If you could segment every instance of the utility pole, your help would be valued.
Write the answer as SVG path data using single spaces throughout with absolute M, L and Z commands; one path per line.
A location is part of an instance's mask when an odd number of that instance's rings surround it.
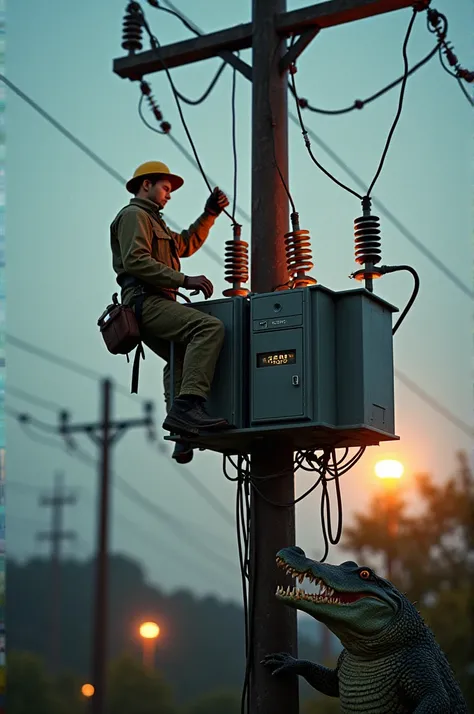
M 101 384 L 101 418 L 99 423 L 70 424 L 68 412 L 61 412 L 59 431 L 73 447 L 71 435 L 78 432 L 86 433 L 100 448 L 99 473 L 99 486 L 95 591 L 92 660 L 92 683 L 95 692 L 90 699 L 91 705 L 91 714 L 106 714 L 106 676 L 108 625 L 108 561 L 111 471 L 111 448 L 129 428 L 147 427 L 150 440 L 154 438 L 152 410 L 152 403 L 144 403 L 145 415 L 142 419 L 112 420 L 112 381 L 106 378 Z
M 251 493 L 250 565 L 249 587 L 251 608 L 250 677 L 250 711 L 256 714 L 275 712 L 299 713 L 297 678 L 276 678 L 260 664 L 264 656 L 272 652 L 286 651 L 297 657 L 297 610 L 281 606 L 275 598 L 277 584 L 290 584 L 290 578 L 277 569 L 275 557 L 278 549 L 295 544 L 295 509 L 292 504 L 284 508 L 273 505 L 268 501 L 291 504 L 294 500 L 293 448 L 283 440 L 270 444 L 256 445 L 250 454 L 251 477 L 257 486 Z M 251 290 L 256 293 L 271 292 L 275 287 L 288 281 L 284 236 L 289 225 L 288 200 L 279 170 L 288 185 L 288 133 L 287 76 L 279 67 L 286 43 L 276 32 L 274 18 L 286 10 L 286 0 L 254 0 L 253 8 L 252 157 Z M 273 479 L 268 476 L 286 473 Z
M 114 60 L 114 72 L 123 78 L 139 81 L 144 75 L 218 56 L 222 57 L 252 83 L 252 170 L 251 289 L 253 293 L 269 292 L 288 281 L 283 237 L 288 227 L 288 201 L 280 174 L 288 185 L 287 73 L 291 66 L 320 30 L 412 6 L 414 0 L 330 0 L 293 11 L 286 11 L 286 0 L 253 0 L 252 22 L 147 51 L 130 50 L 130 55 Z M 281 570 L 277 571 L 275 556 L 280 547 L 295 544 L 295 506 L 279 507 L 269 503 L 291 503 L 294 499 L 294 476 L 292 447 L 280 441 L 254 447 L 250 453 L 252 477 L 260 493 L 253 489 L 251 507 L 251 537 L 250 598 L 253 603 L 251 652 L 252 670 L 250 685 L 252 714 L 271 714 L 282 711 L 286 714 L 298 714 L 298 685 L 288 679 L 272 677 L 260 662 L 265 654 L 280 651 L 296 654 L 297 644 L 296 613 L 280 605 L 274 596 L 277 585 L 289 584 Z M 252 67 L 232 53 L 252 47 Z M 290 49 L 285 48 L 288 36 L 298 38 Z M 267 478 L 277 473 L 279 478 Z
M 52 674 L 58 674 L 60 666 L 61 614 L 61 543 L 66 540 L 73 541 L 77 535 L 72 531 L 63 530 L 63 506 L 68 505 L 74 505 L 76 501 L 76 495 L 64 493 L 64 475 L 61 471 L 55 474 L 53 496 L 41 496 L 38 503 L 42 507 L 51 507 L 51 526 L 49 531 L 37 533 L 37 540 L 42 541 L 47 540 L 51 542 L 51 594 L 50 598 L 51 614 L 50 655 L 50 669 Z

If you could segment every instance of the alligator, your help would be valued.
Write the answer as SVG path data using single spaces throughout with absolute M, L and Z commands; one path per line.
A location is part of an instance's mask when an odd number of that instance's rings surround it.
M 327 626 L 341 641 L 343 648 L 334 669 L 293 657 L 287 653 L 268 654 L 261 662 L 275 675 L 293 676 L 302 675 L 313 688 L 330 697 L 339 697 L 341 714 L 468 714 L 467 705 L 445 655 L 415 606 L 391 582 L 378 576 L 373 569 L 348 560 L 337 566 L 308 559 L 301 548 L 294 546 L 278 551 L 276 560 L 278 566 L 296 579 L 295 585 L 301 585 L 305 579 L 319 588 L 319 592 L 306 592 L 303 588 L 278 586 L 276 596 L 285 605 L 307 613 Z

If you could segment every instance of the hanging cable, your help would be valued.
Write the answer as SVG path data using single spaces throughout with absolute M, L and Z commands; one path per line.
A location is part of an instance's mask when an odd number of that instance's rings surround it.
M 166 8 L 159 4 L 158 0 L 147 0 L 148 4 L 153 7 L 174 16 L 182 22 L 184 26 L 196 35 L 200 35 L 196 30 L 183 16 L 176 11 L 171 9 Z
M 420 286 L 420 280 L 417 271 L 412 267 L 408 265 L 397 265 L 395 266 L 380 266 L 380 273 L 385 274 L 403 271 L 409 272 L 414 277 L 414 285 L 412 293 L 405 307 L 392 330 L 393 336 L 397 331 L 415 302 Z
M 200 104 L 206 100 L 210 95 L 227 65 L 228 64 L 224 61 L 219 68 L 207 89 L 203 93 L 198 99 L 192 100 L 187 97 L 177 90 L 176 91 L 178 96 L 180 100 L 189 105 L 196 106 Z
M 213 191 L 200 160 L 193 140 L 185 119 L 178 94 L 169 70 L 165 63 L 160 57 L 160 61 L 166 74 L 175 100 L 182 124 L 188 139 L 197 164 L 204 181 L 211 194 Z M 160 44 L 157 38 L 152 32 L 143 12 L 138 3 L 134 3 L 137 7 L 141 15 L 142 25 L 149 37 L 151 48 L 155 51 L 161 48 Z M 229 219 L 233 222 L 233 218 L 227 210 L 223 208 L 223 212 L 227 215 Z
M 402 82 L 406 74 L 403 75 L 375 93 L 363 100 L 355 99 L 353 104 L 344 108 L 335 110 L 329 110 L 316 107 L 310 104 L 306 98 L 300 97 L 298 100 L 299 106 L 303 109 L 307 109 L 314 113 L 333 116 L 346 114 L 356 110 L 362 110 L 369 104 L 382 96 Z M 439 52 L 439 44 L 437 44 L 427 55 L 409 70 L 408 76 L 412 75 L 431 60 Z M 290 83 L 290 90 L 294 96 L 293 88 Z
M 236 215 L 237 197 L 238 162 L 237 149 L 236 113 L 236 76 L 237 72 L 234 66 L 233 71 L 231 99 L 232 134 L 233 167 L 233 195 L 232 218 L 236 224 L 235 213 Z
M 304 140 L 306 148 L 312 160 L 319 169 L 329 178 L 335 183 L 342 188 L 358 198 L 362 200 L 362 195 L 352 189 L 340 181 L 335 177 L 317 160 L 312 151 L 311 147 L 311 143 L 308 137 L 308 133 L 304 124 L 299 103 L 299 98 L 296 87 L 295 76 L 295 71 L 290 71 L 290 80 L 293 94 L 296 106 L 298 119 Z
M 248 242 L 241 240 L 241 233 L 242 227 L 235 219 L 237 200 L 238 170 L 237 135 L 236 130 L 236 69 L 234 68 L 231 94 L 232 138 L 233 164 L 233 202 L 232 209 L 233 231 L 233 238 L 225 242 L 225 280 L 233 285 L 222 292 L 225 297 L 240 296 L 244 297 L 248 295 L 250 291 L 241 284 L 248 282 L 249 275 Z
M 408 74 L 408 61 L 406 51 L 408 42 L 415 19 L 419 9 L 414 8 L 413 12 L 405 37 L 403 45 L 403 56 L 405 68 L 397 111 L 396 115 L 391 128 L 376 172 L 367 192 L 367 196 L 369 196 L 380 174 L 387 155 L 390 144 L 401 114 L 405 90 Z M 315 164 L 325 175 L 342 188 L 358 198 L 362 200 L 363 196 L 336 178 L 317 160 L 312 151 L 310 141 L 302 118 L 301 109 L 294 76 L 295 72 L 290 70 L 290 77 L 292 88 L 292 92 L 295 100 L 298 118 L 306 147 L 311 158 Z
M 407 52 L 408 43 L 416 17 L 417 17 L 418 11 L 415 7 L 412 14 L 403 44 L 402 51 L 404 66 L 404 74 L 401 86 L 398 106 L 396 114 L 387 138 L 385 146 L 376 172 L 367 192 L 367 196 L 370 196 L 376 182 L 379 177 L 383 167 L 395 130 L 400 118 L 403 106 L 403 102 L 409 73 L 409 68 Z
M 272 147 L 274 163 L 287 196 L 291 206 L 293 213 L 296 213 L 296 207 L 287 183 L 280 168 L 276 155 L 275 134 L 276 123 L 271 98 L 270 88 L 269 87 L 268 96 L 268 100 L 270 119 L 272 130 Z M 277 43 L 273 54 L 271 64 L 273 65 L 277 60 L 277 55 L 280 45 Z M 292 38 L 292 43 L 294 42 L 295 38 Z

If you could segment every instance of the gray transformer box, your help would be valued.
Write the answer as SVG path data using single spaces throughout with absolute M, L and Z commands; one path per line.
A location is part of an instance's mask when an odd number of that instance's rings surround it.
M 225 324 L 225 336 L 207 406 L 210 415 L 225 417 L 234 428 L 218 433 L 204 433 L 195 439 L 198 446 L 226 453 L 249 453 L 256 438 L 289 439 L 294 449 L 319 448 L 323 445 L 346 446 L 370 445 L 399 438 L 394 433 L 394 384 L 392 314 L 397 308 L 363 288 L 334 292 L 318 284 L 304 288 L 192 303 L 192 308 L 214 315 Z

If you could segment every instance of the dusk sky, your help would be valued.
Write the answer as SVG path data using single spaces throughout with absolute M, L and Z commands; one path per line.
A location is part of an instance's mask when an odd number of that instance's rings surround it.
M 128 431 L 114 451 L 112 547 L 142 561 L 151 580 L 167 590 L 186 587 L 241 602 L 235 529 L 189 486 L 163 441 L 162 364 L 150 351 L 142 365 L 139 396 L 128 397 L 130 365 L 106 351 L 97 329 L 97 319 L 116 289 L 109 247 L 109 224 L 130 198 L 122 184 L 97 165 L 14 92 L 6 90 L 6 138 L 7 332 L 12 336 L 114 380 L 125 391 L 114 395 L 114 416 L 139 417 L 144 399 L 156 403 L 158 442 L 150 445 L 143 430 Z M 374 190 L 374 212 L 381 218 L 383 263 L 413 265 L 421 277 L 420 296 L 395 339 L 395 368 L 461 421 L 472 424 L 473 108 L 436 57 L 408 80 L 403 111 L 383 170 Z M 126 179 L 143 160 L 159 159 L 185 178 L 184 187 L 174 195 L 164 214 L 173 226 L 187 227 L 201 212 L 209 193 L 200 174 L 168 137 L 151 132 L 138 117 L 139 86 L 112 73 L 112 60 L 125 54 L 120 45 L 125 0 L 71 2 L 16 0 L 8 3 L 6 77 Z M 31 427 L 26 434 L 11 413 L 25 410 L 44 423 L 57 424 L 57 406 L 69 409 L 74 422 L 98 419 L 99 383 L 10 343 L 7 347 L 7 409 L 8 556 L 24 558 L 47 550 L 35 541 L 35 532 L 49 525 L 50 510 L 38 507 L 38 496 L 51 488 L 55 471 L 64 471 L 67 487 L 78 492 L 78 504 L 65 508 L 65 526 L 78 532 L 78 544 L 66 544 L 64 552 L 89 557 L 95 541 L 97 475 L 93 467 L 62 451 L 60 438 Z M 408 9 L 321 32 L 298 60 L 297 88 L 316 107 L 338 109 L 371 95 L 403 73 L 402 44 L 412 11 Z M 396 429 L 401 441 L 368 449 L 358 466 L 343 477 L 344 523 L 350 523 L 353 512 L 364 509 L 377 486 L 372 467 L 378 459 L 392 455 L 403 461 L 406 471 L 402 487 L 409 490 L 414 473 L 428 470 L 440 481 L 454 470 L 456 450 L 472 448 L 470 436 L 396 379 Z M 361 213 L 360 202 L 327 179 L 310 160 L 299 129 L 290 118 L 290 184 L 303 228 L 310 229 L 317 282 L 337 291 L 354 287 L 348 276 L 354 269 L 353 219 Z M 368 186 L 373 176 L 397 108 L 398 87 L 361 110 L 333 117 L 304 111 L 303 119 L 324 145 L 312 139 L 312 150 L 328 169 L 358 191 L 362 190 L 323 148 L 328 147 Z M 183 109 L 207 175 L 232 197 L 231 95 L 232 71 L 228 66 L 208 100 L 197 107 L 184 105 Z M 251 83 L 237 75 L 238 205 L 249 215 L 251 188 Z M 207 33 L 250 20 L 252 3 L 176 0 L 179 8 Z M 448 36 L 462 65 L 472 70 L 474 7 L 471 0 L 437 0 L 432 5 L 449 18 Z M 214 282 L 216 298 L 225 288 L 223 264 L 224 243 L 232 236 L 229 220 L 221 215 L 207 242 L 215 257 L 204 249 L 182 265 L 186 274 L 205 274 Z M 185 473 L 206 486 L 234 518 L 235 484 L 223 478 L 220 455 L 199 452 Z M 297 507 L 297 543 L 314 557 L 323 552 L 319 515 L 319 490 Z M 215 59 L 172 70 L 179 91 L 194 99 L 204 91 L 221 62 Z M 190 149 L 164 72 L 146 77 L 177 142 Z M 192 36 L 176 19 L 141 2 L 161 45 Z M 375 292 L 403 309 L 413 286 L 409 275 L 395 274 L 376 282 Z M 417 17 L 408 50 L 410 65 L 421 59 L 435 45 L 424 15 Z M 94 460 L 97 447 L 85 436 L 78 436 L 78 445 Z M 418 240 L 457 280 L 453 280 L 413 244 Z M 169 526 L 155 506 L 177 519 L 182 539 Z M 298 495 L 310 485 L 308 473 L 295 475 Z M 17 389 L 53 404 L 40 406 L 21 398 Z M 339 563 L 345 556 L 335 547 L 327 560 Z M 249 220 L 242 219 L 243 240 L 250 239 Z M 307 0 L 288 2 L 288 10 L 306 6 Z M 229 562 L 214 560 L 210 548 Z M 140 494 L 131 496 L 125 482 Z M 251 63 L 250 50 L 240 56 Z M 291 116 L 297 112 L 290 96 Z

